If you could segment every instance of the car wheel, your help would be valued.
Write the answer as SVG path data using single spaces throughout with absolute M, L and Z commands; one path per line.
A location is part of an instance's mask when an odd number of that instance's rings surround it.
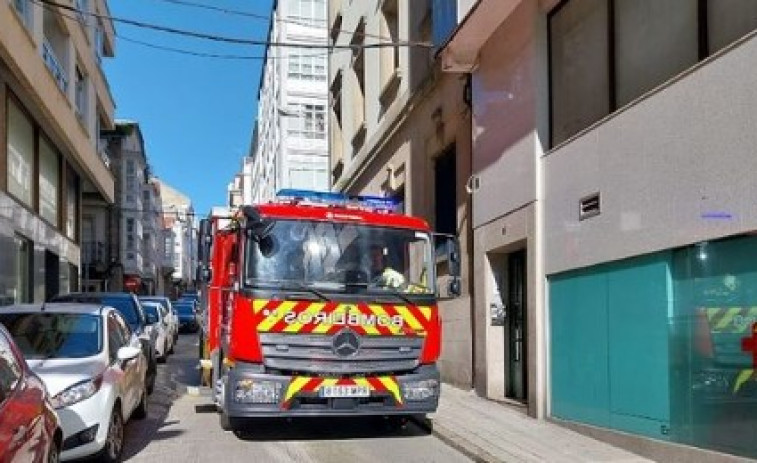
M 56 439 L 53 439 L 50 443 L 50 447 L 48 451 L 47 459 L 47 463 L 60 463 L 60 446 Z
M 120 462 L 122 455 L 124 439 L 124 423 L 120 411 L 117 406 L 112 413 L 108 429 L 105 445 L 99 456 L 99 461 L 110 463 Z
M 147 417 L 148 413 L 148 404 L 147 393 L 146 388 L 143 388 L 138 406 L 136 408 L 133 413 L 134 419 L 143 419 Z

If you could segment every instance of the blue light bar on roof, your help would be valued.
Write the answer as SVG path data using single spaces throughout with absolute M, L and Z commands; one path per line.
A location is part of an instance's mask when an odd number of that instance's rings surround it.
M 400 203 L 396 199 L 387 197 L 351 195 L 335 192 L 327 192 L 297 189 L 281 189 L 276 196 L 280 201 L 299 201 L 330 205 L 348 206 L 353 205 L 367 209 L 391 211 L 397 211 Z

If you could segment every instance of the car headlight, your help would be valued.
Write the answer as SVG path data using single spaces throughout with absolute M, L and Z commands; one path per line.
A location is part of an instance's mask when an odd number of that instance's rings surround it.
M 438 394 L 439 382 L 434 379 L 428 379 L 426 380 L 414 381 L 403 384 L 403 394 L 406 401 L 423 401 L 437 396 Z
M 98 392 L 102 384 L 102 375 L 97 376 L 97 377 L 83 381 L 73 385 L 57 394 L 51 400 L 53 407 L 56 409 L 67 407 L 87 399 L 91 397 Z

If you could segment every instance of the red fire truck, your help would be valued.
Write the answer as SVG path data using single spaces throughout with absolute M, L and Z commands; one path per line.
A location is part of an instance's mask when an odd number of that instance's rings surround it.
M 204 322 L 202 363 L 211 370 L 214 399 L 223 429 L 234 429 L 243 418 L 345 415 L 376 415 L 404 417 L 432 412 L 437 408 L 441 380 L 436 364 L 440 354 L 441 326 L 436 299 L 460 295 L 460 261 L 458 240 L 453 236 L 433 234 L 424 220 L 395 212 L 396 205 L 384 198 L 283 189 L 272 202 L 240 208 L 231 214 L 214 214 L 200 223 L 198 280 L 205 282 L 201 290 Z

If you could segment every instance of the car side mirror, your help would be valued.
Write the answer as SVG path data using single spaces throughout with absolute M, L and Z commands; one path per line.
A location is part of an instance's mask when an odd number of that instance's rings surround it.
M 138 348 L 129 346 L 125 346 L 120 348 L 117 352 L 117 359 L 123 362 L 136 358 L 142 351 Z

